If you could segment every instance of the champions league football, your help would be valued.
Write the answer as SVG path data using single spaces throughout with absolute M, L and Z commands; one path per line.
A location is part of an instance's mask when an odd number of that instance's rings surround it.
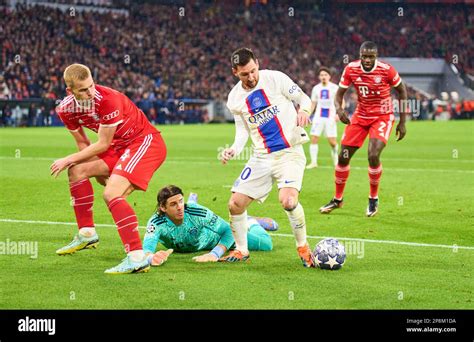
M 346 258 L 346 254 L 345 250 L 344 245 L 340 244 L 337 239 L 327 238 L 320 241 L 316 246 L 312 254 L 315 266 L 321 269 L 326 270 L 337 270 L 341 269 L 345 262 Z

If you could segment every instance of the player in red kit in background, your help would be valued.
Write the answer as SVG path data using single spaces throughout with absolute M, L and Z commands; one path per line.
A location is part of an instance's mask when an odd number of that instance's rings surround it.
M 145 191 L 153 174 L 166 158 L 166 147 L 159 131 L 151 125 L 144 114 L 123 94 L 107 87 L 96 85 L 87 66 L 79 64 L 72 64 L 65 69 L 64 74 L 68 95 L 56 109 L 59 116 L 76 141 L 79 152 L 67 156 L 54 162 L 51 166 L 51 174 L 57 177 L 61 171 L 68 169 L 69 185 L 79 231 L 72 242 L 56 251 L 60 255 L 70 254 L 83 249 L 95 248 L 99 241 L 94 225 L 92 206 L 94 199 L 93 187 L 89 179 L 94 177 L 105 186 L 103 197 L 112 215 L 125 248 L 127 256 L 120 264 L 104 272 L 111 274 L 117 274 L 146 272 L 151 268 L 143 251 L 139 233 L 137 216 L 132 208 L 126 201 L 126 197 L 136 189 Z M 98 134 L 98 141 L 91 144 L 82 127 L 86 127 Z
M 400 121 L 396 128 L 397 141 L 402 139 L 406 134 L 405 121 L 406 117 L 405 106 L 407 98 L 406 88 L 394 67 L 377 59 L 378 51 L 375 43 L 367 41 L 360 46 L 360 60 L 349 63 L 344 70 L 335 99 L 336 111 L 341 121 L 347 125 L 341 141 L 341 151 L 338 158 L 338 163 L 335 170 L 335 194 L 332 200 L 320 209 L 320 213 L 329 213 L 334 209 L 342 207 L 344 187 L 349 176 L 350 166 L 350 160 L 356 151 L 363 145 L 365 138 L 369 135 L 368 157 L 369 165 L 368 171 L 370 186 L 369 203 L 366 213 L 368 217 L 374 216 L 378 211 L 378 189 L 382 171 L 382 165 L 380 161 L 380 155 L 387 143 L 394 122 L 393 107 L 390 92 L 392 86 L 396 89 L 400 103 Z M 358 93 L 358 104 L 351 121 L 342 107 L 342 103 L 345 92 L 352 83 Z

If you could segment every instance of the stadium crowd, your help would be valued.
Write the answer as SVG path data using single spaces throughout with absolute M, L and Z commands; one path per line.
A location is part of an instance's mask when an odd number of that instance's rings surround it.
M 2 72 L 0 79 L 0 99 L 15 99 L 41 98 L 55 101 L 66 95 L 61 71 L 70 63 L 81 62 L 90 66 L 96 82 L 123 91 L 155 122 L 201 122 L 207 119 L 206 111 L 197 105 L 190 104 L 180 110 L 177 102 L 192 103 L 192 99 L 224 100 L 235 81 L 229 66 L 229 55 L 237 46 L 251 46 L 260 58 L 261 67 L 286 71 L 308 94 L 317 81 L 316 72 L 321 65 L 330 66 L 334 73 L 333 81 L 337 82 L 345 63 L 356 58 L 360 43 L 369 38 L 377 42 L 382 56 L 403 57 L 440 57 L 451 61 L 453 52 L 457 55 L 459 69 L 474 75 L 473 47 L 471 41 L 474 28 L 474 14 L 457 7 L 413 7 L 401 13 L 394 7 L 371 7 L 371 20 L 366 20 L 367 7 L 346 9 L 337 7 L 309 11 L 294 9 L 292 14 L 288 6 L 276 5 L 247 9 L 213 5 L 180 7 L 143 4 L 129 7 L 129 14 L 68 11 L 37 6 L 19 6 L 16 11 L 1 8 L 0 40 L 1 44 L 0 61 Z M 426 118 L 435 117 L 438 109 L 429 104 L 437 101 L 411 89 L 409 96 L 424 102 L 429 111 Z M 449 112 L 453 118 L 462 117 L 457 112 L 473 111 L 460 98 Z M 3 119 L 16 108 L 1 108 Z M 43 111 L 54 116 L 53 106 L 46 105 Z M 19 121 L 2 119 L 3 125 Z M 349 109 L 356 99 L 353 95 L 349 101 Z M 33 112 L 41 110 L 42 106 L 35 106 Z

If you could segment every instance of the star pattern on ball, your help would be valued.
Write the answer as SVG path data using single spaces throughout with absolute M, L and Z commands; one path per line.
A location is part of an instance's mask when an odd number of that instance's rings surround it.
M 318 255 L 317 255 L 314 257 L 315 265 L 316 263 L 315 267 L 319 267 L 321 264 L 322 263 L 319 259 Z
M 339 263 L 335 260 L 337 259 L 330 256 L 328 256 L 328 261 L 324 263 L 328 265 L 329 265 L 331 269 L 335 266 L 333 265 L 338 265 Z

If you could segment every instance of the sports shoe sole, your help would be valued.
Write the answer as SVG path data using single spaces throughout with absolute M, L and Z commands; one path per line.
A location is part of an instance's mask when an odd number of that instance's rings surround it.
M 378 210 L 377 208 L 374 212 L 370 213 L 366 212 L 367 217 L 371 217 L 375 216 L 378 212 Z
M 132 270 L 133 271 L 123 272 L 103 272 L 106 274 L 115 275 L 130 274 L 141 273 L 145 273 L 149 272 L 150 268 L 151 268 L 150 265 L 149 265 L 141 268 Z
M 99 242 L 100 241 L 98 241 L 90 243 L 83 247 L 78 249 L 72 249 L 63 251 L 58 253 L 57 251 L 56 254 L 60 255 L 60 256 L 73 254 L 77 252 L 78 251 L 85 249 L 97 249 Z
M 342 203 L 337 206 L 338 207 L 332 208 L 320 208 L 319 210 L 321 214 L 328 214 L 333 211 L 333 210 L 338 209 L 343 207 L 343 203 Z

